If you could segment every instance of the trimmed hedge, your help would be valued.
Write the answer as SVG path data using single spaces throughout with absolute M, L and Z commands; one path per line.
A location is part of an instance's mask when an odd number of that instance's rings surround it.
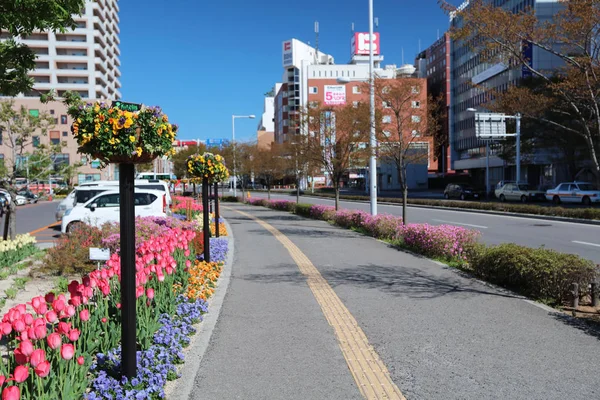
M 572 254 L 567 254 L 544 248 L 530 248 L 513 244 L 503 244 L 501 245 L 484 248 L 472 255 L 468 268 L 478 277 L 485 280 L 518 292 L 526 296 L 552 304 L 561 304 L 572 298 L 571 292 L 573 283 L 578 283 L 582 295 L 586 292 L 589 284 L 598 276 L 598 268 L 593 262 Z
M 239 202 L 239 201 L 238 197 L 234 196 L 222 196 L 220 199 L 221 202 Z
M 494 211 L 549 216 L 554 216 L 568 218 L 592 220 L 600 220 L 600 208 L 595 207 L 581 208 L 547 207 L 537 205 L 525 204 L 517 204 L 490 202 L 468 202 L 441 200 L 415 199 L 408 199 L 408 205 L 415 205 L 432 206 L 446 208 L 454 208 L 476 210 Z M 340 200 L 368 201 L 369 197 L 365 196 L 349 195 L 340 195 Z M 378 201 L 390 203 L 402 204 L 402 199 L 394 198 L 378 197 Z M 333 198 L 336 196 L 326 193 L 315 193 L 310 196 L 329 198 Z
M 289 211 L 301 216 L 326 221 L 345 228 L 354 229 L 379 239 L 386 240 L 401 247 L 423 255 L 448 262 L 486 281 L 502 286 L 531 298 L 555 305 L 563 304 L 572 298 L 570 291 L 573 283 L 578 283 L 581 291 L 580 295 L 585 295 L 589 284 L 600 276 L 600 267 L 590 261 L 576 255 L 560 253 L 556 251 L 542 248 L 535 249 L 513 244 L 505 244 L 489 247 L 477 242 L 480 232 L 474 230 L 448 225 L 408 224 L 403 226 L 401 217 L 381 214 L 374 217 L 364 211 L 343 209 L 337 211 L 331 206 L 297 203 L 285 200 L 249 199 L 249 204 L 285 211 Z

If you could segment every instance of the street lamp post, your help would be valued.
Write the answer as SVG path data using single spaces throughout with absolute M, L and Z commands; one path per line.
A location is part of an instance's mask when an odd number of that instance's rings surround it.
M 232 115 L 232 127 L 233 161 L 233 194 L 235 198 L 237 195 L 237 181 L 236 160 L 236 153 L 235 130 L 235 118 L 245 118 L 254 119 L 256 115 Z

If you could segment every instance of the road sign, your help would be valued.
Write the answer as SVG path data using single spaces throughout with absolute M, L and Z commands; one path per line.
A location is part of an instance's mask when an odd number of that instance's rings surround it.
M 119 101 L 113 101 L 112 103 L 112 107 L 115 108 L 125 111 L 136 112 L 141 110 L 142 105 L 140 104 L 134 103 L 130 103 Z
M 483 140 L 500 140 L 504 139 L 508 136 L 506 132 L 506 118 L 505 114 L 499 113 L 475 113 L 475 118 L 476 138 Z

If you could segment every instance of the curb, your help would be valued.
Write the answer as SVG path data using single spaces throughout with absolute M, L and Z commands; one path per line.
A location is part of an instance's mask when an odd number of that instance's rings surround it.
M 520 218 L 524 218 L 572 223 L 576 223 L 600 226 L 600 220 L 592 220 L 573 218 L 569 218 L 554 216 L 549 216 L 534 214 L 517 213 L 488 210 L 484 210 L 461 208 L 457 208 L 438 206 L 417 205 L 408 203 L 407 207 L 429 209 L 443 210 L 452 211 L 483 214 L 501 216 L 508 216 Z M 349 200 L 340 198 L 340 201 L 367 204 L 370 202 L 366 200 Z M 401 207 L 402 203 L 378 202 L 379 205 L 396 206 Z M 301 197 L 319 198 L 322 199 L 335 200 L 328 197 L 311 195 L 302 195 Z
M 207 350 L 219 317 L 231 278 L 233 264 L 234 244 L 231 227 L 228 222 L 224 219 L 228 234 L 229 249 L 222 274 L 220 276 L 217 288 L 214 295 L 209 304 L 209 312 L 204 317 L 198 328 L 197 332 L 192 339 L 192 343 L 188 351 L 185 356 L 183 368 L 179 371 L 181 374 L 169 391 L 170 397 L 180 399 L 189 399 L 192 394 L 195 382 L 196 376 L 201 365 L 201 362 Z

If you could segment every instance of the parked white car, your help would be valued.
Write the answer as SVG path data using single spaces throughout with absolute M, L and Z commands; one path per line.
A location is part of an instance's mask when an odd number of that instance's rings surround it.
M 600 190 L 590 183 L 586 182 L 572 182 L 568 183 L 561 183 L 556 188 L 548 190 L 546 193 L 546 199 L 556 204 L 560 204 L 561 202 L 570 203 L 581 203 L 585 205 L 590 205 L 593 203 L 600 203 Z
M 74 203 L 75 197 L 75 189 L 68 194 L 66 198 L 61 201 L 57 207 L 55 214 L 56 221 L 61 221 L 63 216 L 67 209 L 68 209 L 72 208 Z
M 109 190 L 101 193 L 90 199 L 85 204 L 79 204 L 72 208 L 66 210 L 62 218 L 61 229 L 61 233 L 70 233 L 78 224 L 87 224 L 93 226 L 99 227 L 106 223 L 114 222 L 118 222 L 120 218 L 120 195 L 118 190 Z M 142 217 L 151 216 L 164 217 L 167 215 L 167 205 L 166 196 L 161 191 L 155 190 L 136 190 L 134 195 L 135 207 L 135 217 Z

